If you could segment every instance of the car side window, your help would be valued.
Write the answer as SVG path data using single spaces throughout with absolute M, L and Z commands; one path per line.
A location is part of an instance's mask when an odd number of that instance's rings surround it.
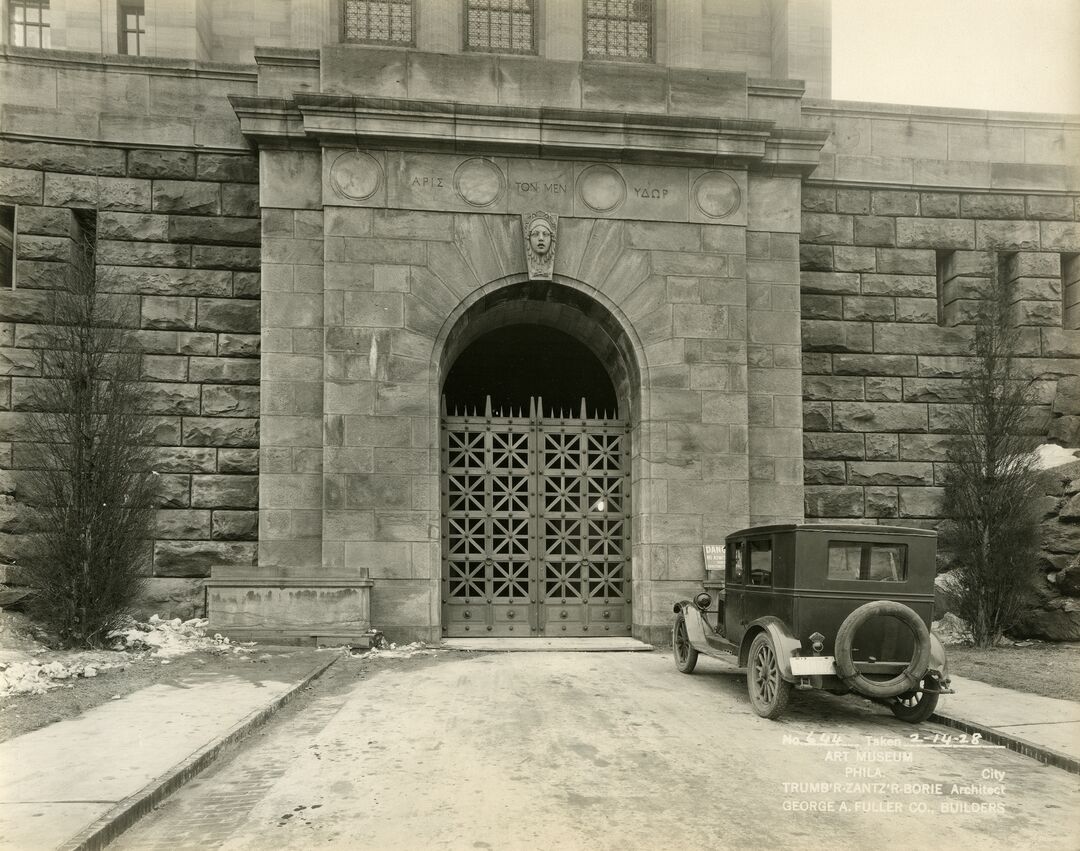
M 742 583 L 744 579 L 744 545 L 741 541 L 734 544 L 728 548 L 729 570 L 729 580 L 736 583 Z
M 772 586 L 772 553 L 771 540 L 770 539 L 749 541 L 750 557 L 750 566 L 749 581 L 751 585 L 762 586 Z
M 906 545 L 892 544 L 878 544 L 851 542 L 829 542 L 828 578 L 834 580 L 892 582 L 906 581 Z

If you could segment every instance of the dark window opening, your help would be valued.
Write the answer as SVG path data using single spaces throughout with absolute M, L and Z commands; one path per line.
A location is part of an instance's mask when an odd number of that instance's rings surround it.
M 743 542 L 738 542 L 728 547 L 728 581 L 742 584 L 744 576 L 744 567 Z
M 572 336 L 547 326 L 528 324 L 517 324 L 486 333 L 475 340 L 460 354 L 448 373 L 443 389 L 447 412 L 452 415 L 484 411 L 486 399 L 490 396 L 493 414 L 511 416 L 528 413 L 531 399 L 543 398 L 543 416 L 579 416 L 584 397 L 588 417 L 612 418 L 618 416 L 618 402 L 611 379 L 599 359 L 589 348 Z
M 512 53 L 535 53 L 535 17 L 534 0 L 466 0 L 466 48 L 474 51 Z
M 145 20 L 145 4 L 141 2 L 126 2 L 119 4 L 119 19 L 118 32 L 119 50 L 120 54 L 139 56 L 143 55 L 144 43 L 144 37 L 146 33 Z
M 585 58 L 590 59 L 634 61 L 652 61 L 654 0 L 586 0 L 585 11 Z
M 344 40 L 351 42 L 405 46 L 413 45 L 414 38 L 414 17 L 412 0 L 344 0 L 343 15 Z
M 1063 298 L 1063 327 L 1068 330 L 1080 330 L 1080 254 L 1074 253 L 1062 254 L 1060 259 L 1062 276 L 1061 287 Z
M 9 0 L 9 24 L 11 44 L 18 47 L 31 47 L 50 48 L 50 11 L 49 0 Z
M 0 287 L 7 288 L 13 288 L 15 280 L 14 268 L 15 254 L 15 235 L 16 231 L 14 206 L 0 205 Z

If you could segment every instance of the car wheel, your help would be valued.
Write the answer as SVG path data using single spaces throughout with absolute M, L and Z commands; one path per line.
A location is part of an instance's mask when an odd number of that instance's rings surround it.
M 677 614 L 673 630 L 673 649 L 676 666 L 680 672 L 689 674 L 694 671 L 699 655 L 698 651 L 692 646 L 689 640 L 684 613 Z
M 747 670 L 747 684 L 752 707 L 759 716 L 770 719 L 778 718 L 788 706 L 793 685 L 782 678 L 775 646 L 767 632 L 760 632 L 754 639 L 749 650 L 749 662 Z
M 894 701 L 889 704 L 890 709 L 896 718 L 909 723 L 920 723 L 927 720 L 934 712 L 938 703 L 939 695 L 936 691 L 929 691 L 915 690 L 898 696 Z M 936 679 L 928 677 L 921 680 L 921 685 L 937 688 L 938 684 Z

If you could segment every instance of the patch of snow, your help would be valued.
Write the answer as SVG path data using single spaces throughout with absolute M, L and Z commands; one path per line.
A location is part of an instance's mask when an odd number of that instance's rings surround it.
M 367 651 L 358 655 L 362 658 L 370 659 L 375 658 L 390 658 L 394 659 L 409 658 L 420 655 L 435 655 L 440 651 L 427 645 L 420 641 L 398 647 L 397 643 L 392 643 L 384 647 L 374 647 Z
M 1052 444 L 1042 444 L 1035 450 L 1038 457 L 1038 468 L 1044 470 L 1074 462 L 1078 459 L 1076 448 L 1068 448 Z

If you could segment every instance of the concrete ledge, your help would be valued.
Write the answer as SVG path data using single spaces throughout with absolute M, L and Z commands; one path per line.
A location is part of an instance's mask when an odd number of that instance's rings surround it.
M 1004 733 L 999 729 L 943 714 L 934 713 L 929 720 L 971 734 L 979 734 L 984 741 L 1005 747 L 1010 750 L 1048 765 L 1059 768 L 1075 774 L 1080 774 L 1080 760 L 1045 746 L 1034 743 L 1014 735 Z

